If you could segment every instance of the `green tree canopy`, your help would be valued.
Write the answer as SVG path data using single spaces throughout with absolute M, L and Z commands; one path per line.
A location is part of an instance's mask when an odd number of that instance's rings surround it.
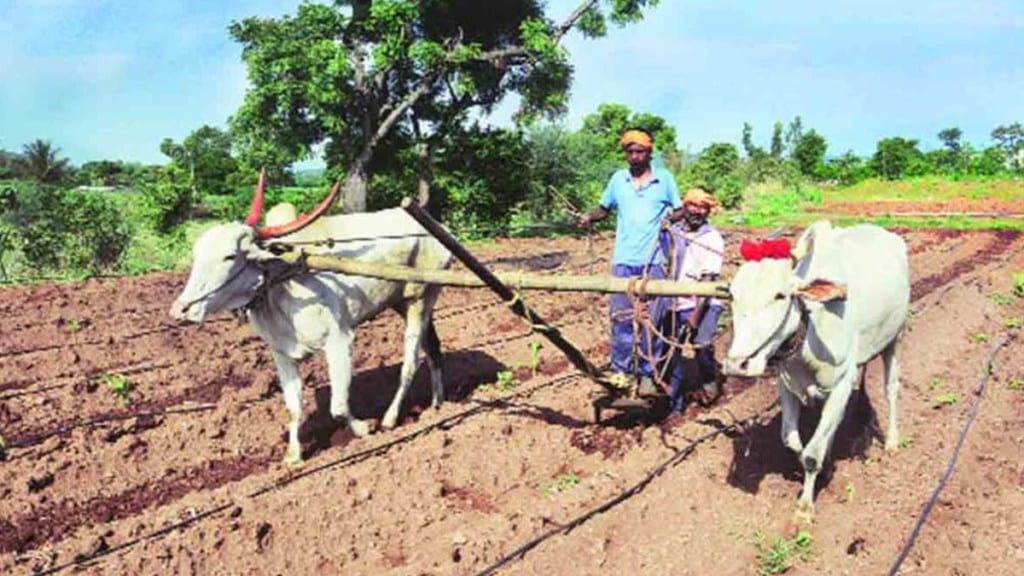
M 815 174 L 818 167 L 822 162 L 827 150 L 827 143 L 824 137 L 812 129 L 802 134 L 801 135 L 792 152 L 792 158 L 801 173 L 807 176 L 811 176 Z
M 481 2 L 477 0 L 339 0 L 331 5 L 301 3 L 296 14 L 274 19 L 249 18 L 230 24 L 230 33 L 242 46 L 251 86 L 242 105 L 229 123 L 246 163 L 282 167 L 322 149 L 329 168 L 347 175 L 342 205 L 349 211 L 365 210 L 368 177 L 379 163 L 387 165 L 403 150 L 417 145 L 424 165 L 452 126 L 464 123 L 466 112 L 476 106 L 488 112 L 509 92 L 521 96 L 520 119 L 559 115 L 565 111 L 572 72 L 568 53 L 558 44 L 570 30 L 577 29 L 591 37 L 604 36 L 608 21 L 621 25 L 641 19 L 645 8 L 656 5 L 659 0 L 584 0 L 559 23 L 550 18 L 541 0 Z
M 900 137 L 892 137 L 880 140 L 877 144 L 876 151 L 872 159 L 872 166 L 877 173 L 883 177 L 890 180 L 898 179 L 905 175 L 915 162 L 920 160 L 923 156 L 922 152 L 918 149 L 918 141 L 914 139 L 908 139 Z
M 991 138 L 995 141 L 1003 151 L 1011 168 L 1015 170 L 1019 170 L 1024 167 L 1024 158 L 1021 157 L 1024 152 L 1024 127 L 1019 123 L 1013 123 L 1011 124 L 998 126 L 991 132 Z
M 69 175 L 71 168 L 69 160 L 58 156 L 60 149 L 55 147 L 47 140 L 38 139 L 25 145 L 19 162 L 20 166 L 19 172 L 25 176 L 38 182 L 46 184 L 58 184 L 64 181 Z
M 180 145 L 167 137 L 160 143 L 160 150 L 176 164 L 187 171 L 193 193 L 199 192 L 218 195 L 230 194 L 232 190 L 227 185 L 228 177 L 238 169 L 238 165 L 231 153 L 232 143 L 228 133 L 215 127 L 204 125 L 188 135 Z

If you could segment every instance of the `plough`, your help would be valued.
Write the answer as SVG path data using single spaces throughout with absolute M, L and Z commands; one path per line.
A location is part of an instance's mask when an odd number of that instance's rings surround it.
M 291 263 L 301 262 L 309 268 L 396 281 L 436 284 L 447 286 L 491 289 L 537 332 L 558 348 L 579 371 L 604 389 L 606 395 L 594 400 L 595 418 L 599 423 L 603 409 L 646 411 L 653 407 L 650 397 L 642 397 L 613 382 L 578 349 L 525 303 L 518 291 L 525 290 L 566 291 L 608 293 L 633 293 L 638 295 L 676 297 L 689 295 L 729 299 L 728 285 L 723 282 L 691 282 L 657 279 L 570 275 L 535 275 L 519 273 L 495 273 L 479 261 L 446 229 L 410 198 L 405 198 L 400 205 L 456 257 L 470 271 L 426 270 L 406 266 L 364 262 L 354 259 L 316 254 L 302 250 L 286 252 L 279 256 L 281 260 Z

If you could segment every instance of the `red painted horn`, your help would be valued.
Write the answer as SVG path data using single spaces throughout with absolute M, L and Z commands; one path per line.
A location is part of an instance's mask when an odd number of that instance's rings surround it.
M 250 211 L 245 221 L 246 224 L 254 228 L 258 226 L 261 219 L 263 207 L 265 191 L 266 177 L 264 167 L 261 171 L 255 194 L 252 201 Z
M 340 191 L 340 183 L 336 183 L 327 196 L 320 204 L 307 214 L 303 215 L 291 222 L 275 226 L 264 227 L 257 229 L 257 238 L 263 240 L 269 239 L 295 233 L 309 225 L 326 213 L 337 197 Z

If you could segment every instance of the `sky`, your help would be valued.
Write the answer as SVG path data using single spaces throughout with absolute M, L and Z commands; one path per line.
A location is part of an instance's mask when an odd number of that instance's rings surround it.
M 1024 2 L 1017 0 L 850 0 L 843 3 L 800 0 L 767 3 L 760 0 L 663 0 L 643 21 L 620 29 L 612 26 L 607 37 L 595 40 L 572 34 L 564 40 L 576 71 L 566 126 L 574 128 L 602 102 L 616 102 L 661 116 L 677 128 L 679 146 L 694 153 L 719 140 L 739 144 L 743 122 L 753 124 L 755 142 L 767 148 L 773 123 L 801 116 L 805 129 L 812 128 L 827 137 L 830 156 L 849 151 L 871 155 L 879 138 L 897 136 L 918 139 L 925 150 L 940 147 L 936 134 L 945 127 L 960 127 L 966 141 L 983 147 L 995 125 L 1024 121 Z M 158 144 L 166 137 L 179 141 L 204 123 L 223 128 L 243 100 L 247 83 L 240 47 L 226 32 L 230 22 L 250 16 L 271 17 L 294 13 L 299 0 L 0 0 L 0 149 L 15 151 L 36 138 L 48 139 L 75 164 L 104 159 L 165 163 Z M 549 0 L 549 16 L 560 22 L 581 0 Z M 509 98 L 487 121 L 507 126 L 516 102 Z

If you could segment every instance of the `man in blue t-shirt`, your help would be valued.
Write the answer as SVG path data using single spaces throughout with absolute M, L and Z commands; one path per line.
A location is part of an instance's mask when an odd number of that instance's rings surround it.
M 587 226 L 608 216 L 613 209 L 617 212 L 615 243 L 612 261 L 612 275 L 618 277 L 637 277 L 664 278 L 665 256 L 659 245 L 659 236 L 662 229 L 667 227 L 665 221 L 676 222 L 683 217 L 682 203 L 674 178 L 668 170 L 652 168 L 653 139 L 647 132 L 629 129 L 620 139 L 629 167 L 616 172 L 609 181 L 597 208 L 580 218 L 580 225 Z M 662 357 L 665 347 L 660 340 L 651 343 L 652 336 L 645 327 L 634 336 L 633 325 L 633 305 L 628 294 L 613 294 L 611 300 L 611 366 L 618 379 L 625 381 L 639 377 L 641 394 L 655 393 L 652 378 L 655 371 L 649 359 Z M 656 326 L 663 312 L 663 299 L 655 298 L 647 300 L 647 311 Z M 633 352 L 635 336 L 639 338 L 636 363 Z

